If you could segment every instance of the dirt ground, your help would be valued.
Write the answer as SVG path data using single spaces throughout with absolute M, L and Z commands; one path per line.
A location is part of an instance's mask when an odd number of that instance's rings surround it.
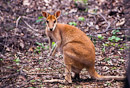
M 71 84 L 66 84 L 57 82 L 53 82 L 49 83 L 43 81 L 45 80 L 58 79 L 64 79 L 64 65 L 62 56 L 59 52 L 55 55 L 54 59 L 48 58 L 49 49 L 48 42 L 47 38 L 45 34 L 45 26 L 46 28 L 45 20 L 42 16 L 41 11 L 46 11 L 52 14 L 57 10 L 61 10 L 61 15 L 57 22 L 69 24 L 77 27 L 87 34 L 93 42 L 95 46 L 96 52 L 96 56 L 95 67 L 98 73 L 102 75 L 106 75 L 119 76 L 125 75 L 125 72 L 128 61 L 128 55 L 127 55 L 130 42 L 127 39 L 129 31 L 124 25 L 127 19 L 125 19 L 124 7 L 123 0 L 108 0 L 101 2 L 104 0 L 84 0 L 80 2 L 80 0 L 1 0 L 0 3 L 0 88 L 63 88 L 121 88 L 124 86 L 123 81 L 110 80 L 108 81 L 102 81 L 92 80 L 89 75 L 87 71 L 83 69 L 80 75 L 81 80 L 75 81 Z

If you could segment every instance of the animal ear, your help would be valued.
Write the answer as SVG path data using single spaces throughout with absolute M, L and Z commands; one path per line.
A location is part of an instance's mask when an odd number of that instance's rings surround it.
M 58 18 L 60 16 L 61 12 L 62 11 L 57 11 L 55 14 L 56 18 Z
M 48 17 L 48 13 L 43 11 L 42 12 L 43 17 L 47 18 Z

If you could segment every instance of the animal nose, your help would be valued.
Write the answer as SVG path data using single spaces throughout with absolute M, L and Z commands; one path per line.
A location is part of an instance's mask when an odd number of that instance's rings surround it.
M 50 31 L 54 30 L 52 29 L 54 28 L 50 28 Z

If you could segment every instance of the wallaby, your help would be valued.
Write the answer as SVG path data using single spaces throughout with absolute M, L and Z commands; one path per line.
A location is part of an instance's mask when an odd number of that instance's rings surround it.
M 67 24 L 63 24 L 57 23 L 57 20 L 60 15 L 60 13 L 62 12 L 58 11 L 53 15 L 51 15 L 48 13 L 43 11 L 42 14 L 46 19 L 46 34 L 49 39 L 50 53 L 51 56 L 54 56 L 56 52 L 57 51 L 61 52 L 63 55 L 64 62 L 65 66 L 65 80 L 70 83 L 72 83 L 71 74 L 71 72 L 74 72 L 75 74 L 74 78 L 77 79 L 79 79 L 79 74 L 82 69 L 85 68 L 87 69 L 91 77 L 98 80 L 111 80 L 109 79 L 123 80 L 124 78 L 124 76 L 102 76 L 98 74 L 95 70 L 94 65 L 95 67 L 95 49 L 94 45 L 90 39 L 86 36 L 86 34 L 79 29 L 73 26 Z M 52 45 L 52 41 L 56 42 L 56 46 L 51 51 Z

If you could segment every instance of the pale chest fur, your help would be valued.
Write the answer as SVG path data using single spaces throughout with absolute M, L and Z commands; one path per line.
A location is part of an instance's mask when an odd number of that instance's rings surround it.
M 52 31 L 48 31 L 46 28 L 46 35 L 51 39 L 52 39 L 53 42 L 57 43 L 59 41 L 59 37 L 62 37 L 60 36 L 62 35 L 58 36 L 56 35 L 59 35 L 59 31 L 58 30 Z M 62 50 L 63 46 L 62 45 L 63 40 L 60 38 L 61 40 L 60 39 L 61 43 L 61 44 L 58 48 L 58 51 L 62 53 L 63 52 L 63 48 Z

